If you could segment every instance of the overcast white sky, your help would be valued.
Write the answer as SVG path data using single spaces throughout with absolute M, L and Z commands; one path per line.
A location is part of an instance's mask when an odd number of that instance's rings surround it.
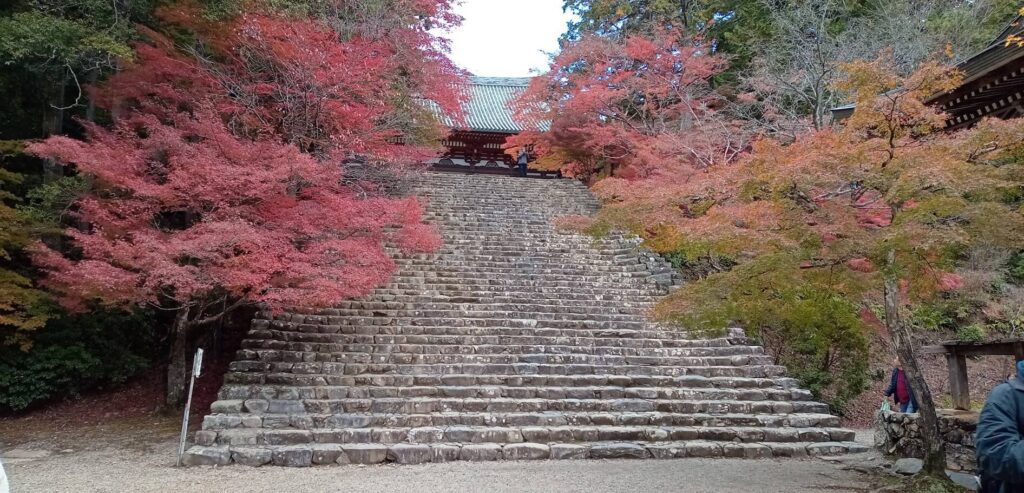
M 456 12 L 465 18 L 463 24 L 448 35 L 452 42 L 452 58 L 456 64 L 477 76 L 531 76 L 531 69 L 546 72 L 549 62 L 546 52 L 555 52 L 558 47 L 558 38 L 566 29 L 567 23 L 571 16 L 562 12 L 562 0 L 462 0 L 462 4 L 456 7 Z

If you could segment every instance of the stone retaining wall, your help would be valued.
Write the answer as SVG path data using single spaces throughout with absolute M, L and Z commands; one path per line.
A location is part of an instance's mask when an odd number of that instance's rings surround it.
M 955 471 L 976 472 L 976 463 L 974 437 L 978 419 L 978 413 L 938 409 L 940 431 L 946 442 L 947 454 L 947 468 Z M 875 425 L 875 446 L 886 453 L 902 457 L 924 458 L 924 447 L 918 424 L 919 415 L 887 411 L 880 411 L 876 414 Z

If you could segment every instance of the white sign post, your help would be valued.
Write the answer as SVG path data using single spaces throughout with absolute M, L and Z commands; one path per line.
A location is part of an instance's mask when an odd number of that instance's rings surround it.
M 189 382 L 189 387 L 186 406 L 184 412 L 183 423 L 179 443 L 177 458 L 177 467 L 182 466 L 182 457 L 184 452 L 187 435 L 192 396 L 193 395 L 194 383 L 196 379 L 201 376 L 203 349 L 198 347 L 194 358 L 192 372 Z

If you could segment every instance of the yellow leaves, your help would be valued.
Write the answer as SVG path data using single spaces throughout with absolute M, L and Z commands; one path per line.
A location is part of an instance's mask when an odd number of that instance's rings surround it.
M 903 88 L 910 92 L 916 100 L 924 100 L 940 93 L 947 92 L 959 87 L 963 78 L 962 72 L 946 65 L 930 61 L 921 64 L 914 72 L 903 81 Z
M 900 78 L 895 75 L 895 71 L 891 64 L 891 52 L 882 54 L 878 59 L 873 61 L 863 60 L 858 60 L 840 65 L 840 70 L 847 76 L 836 83 L 836 88 L 844 92 L 851 93 L 857 102 L 875 97 L 880 94 L 899 88 L 902 82 Z
M 859 61 L 846 64 L 842 67 L 848 76 L 836 85 L 841 90 L 849 92 L 856 101 L 857 107 L 852 117 L 847 120 L 841 132 L 853 139 L 878 138 L 878 148 L 882 151 L 878 158 L 878 164 L 884 167 L 894 159 L 897 152 L 911 141 L 932 133 L 945 127 L 946 116 L 934 106 L 929 104 L 929 99 L 958 87 L 963 74 L 945 65 L 933 62 L 922 63 L 912 75 L 904 77 L 897 75 L 891 62 L 892 53 L 884 53 L 874 61 Z

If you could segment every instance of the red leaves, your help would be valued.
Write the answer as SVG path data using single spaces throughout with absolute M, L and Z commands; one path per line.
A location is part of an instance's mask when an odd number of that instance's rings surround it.
M 653 177 L 664 169 L 682 164 L 701 167 L 732 161 L 746 146 L 745 132 L 735 123 L 727 121 L 715 112 L 720 97 L 710 88 L 710 79 L 726 67 L 725 60 L 705 53 L 695 46 L 681 43 L 677 32 L 667 31 L 648 37 L 635 36 L 619 40 L 589 35 L 565 47 L 555 60 L 549 73 L 534 80 L 520 104 L 521 114 L 551 121 L 551 131 L 545 134 L 524 135 L 512 144 L 535 144 L 543 163 L 549 156 L 559 159 L 571 175 L 584 177 L 597 173 L 633 178 Z
M 447 93 L 433 94 L 447 68 L 430 69 L 424 59 L 410 78 L 396 55 L 395 39 L 431 39 L 418 30 L 388 39 L 353 38 L 342 42 L 336 32 L 314 21 L 249 15 L 229 26 L 214 45 L 225 49 L 224 63 L 197 60 L 154 47 L 140 45 L 138 63 L 114 76 L 107 85 L 97 90 L 101 102 L 115 111 L 115 125 L 105 128 L 86 123 L 86 142 L 57 136 L 31 146 L 29 152 L 69 164 L 96 178 L 95 192 L 77 203 L 78 224 L 88 224 L 88 230 L 67 230 L 82 260 L 71 260 L 39 244 L 34 251 L 36 261 L 48 274 L 46 281 L 69 307 L 96 300 L 109 303 L 184 303 L 223 292 L 277 305 L 326 305 L 367 292 L 386 281 L 396 266 L 382 248 L 388 241 L 411 253 L 437 249 L 441 238 L 420 220 L 422 210 L 416 199 L 396 199 L 373 193 L 372 188 L 361 187 L 360 194 L 344 185 L 342 169 L 335 161 L 316 158 L 362 154 L 378 159 L 417 155 L 425 150 L 391 142 L 402 129 L 392 124 L 398 86 L 425 89 L 422 95 L 444 101 Z M 417 9 L 447 9 L 445 1 L 417 0 Z M 435 54 L 432 46 L 405 47 Z
M 940 274 L 937 286 L 940 291 L 953 291 L 962 287 L 964 283 L 963 277 L 957 274 L 948 272 Z
M 869 273 L 875 271 L 875 267 L 873 263 L 868 258 L 858 257 L 860 258 L 849 259 L 846 264 L 849 268 L 855 271 L 866 273 Z

